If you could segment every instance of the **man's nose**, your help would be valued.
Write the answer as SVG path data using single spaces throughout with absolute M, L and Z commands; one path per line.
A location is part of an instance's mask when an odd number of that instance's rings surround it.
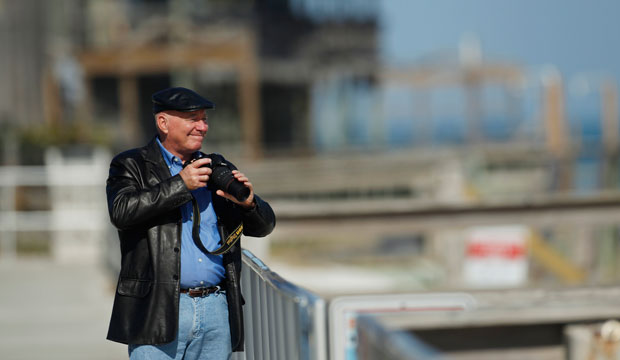
M 196 125 L 196 128 L 198 131 L 205 132 L 208 130 L 208 123 L 207 123 L 203 121 L 198 121 Z

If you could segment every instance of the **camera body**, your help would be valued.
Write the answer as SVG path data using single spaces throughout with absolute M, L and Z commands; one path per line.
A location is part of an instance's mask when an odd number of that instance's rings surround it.
M 225 161 L 224 157 L 218 153 L 204 154 L 201 152 L 196 152 L 191 160 L 185 163 L 183 167 L 201 158 L 211 158 L 211 164 L 203 165 L 212 169 L 212 173 L 208 182 L 208 186 L 217 190 L 221 190 L 232 195 L 241 202 L 245 201 L 250 196 L 250 189 L 236 179 L 232 174 L 232 170 L 237 170 L 232 165 Z

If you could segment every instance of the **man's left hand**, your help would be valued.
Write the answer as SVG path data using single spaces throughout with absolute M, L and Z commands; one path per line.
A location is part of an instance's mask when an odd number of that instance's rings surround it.
M 241 202 L 232 195 L 221 190 L 217 190 L 216 194 L 229 200 L 247 209 L 255 208 L 254 197 L 253 187 L 250 181 L 244 174 L 237 170 L 233 170 L 232 173 L 235 178 L 250 190 L 250 193 L 248 197 L 245 201 Z

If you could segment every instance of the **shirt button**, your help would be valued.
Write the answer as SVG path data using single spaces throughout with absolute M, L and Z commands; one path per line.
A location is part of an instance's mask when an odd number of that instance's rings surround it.
M 175 247 L 174 250 L 175 253 L 177 253 L 181 250 L 177 247 Z
M 199 258 L 198 261 L 201 262 L 203 261 L 202 258 Z
M 203 285 L 204 283 L 204 281 L 200 281 L 200 284 Z

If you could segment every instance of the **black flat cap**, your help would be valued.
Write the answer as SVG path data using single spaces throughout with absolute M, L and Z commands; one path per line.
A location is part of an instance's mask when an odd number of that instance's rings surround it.
M 168 88 L 157 92 L 152 95 L 153 109 L 153 114 L 166 110 L 189 111 L 193 111 L 201 109 L 212 109 L 216 106 L 214 103 L 204 98 L 197 93 L 189 89 L 181 87 L 174 87 L 172 88 Z

